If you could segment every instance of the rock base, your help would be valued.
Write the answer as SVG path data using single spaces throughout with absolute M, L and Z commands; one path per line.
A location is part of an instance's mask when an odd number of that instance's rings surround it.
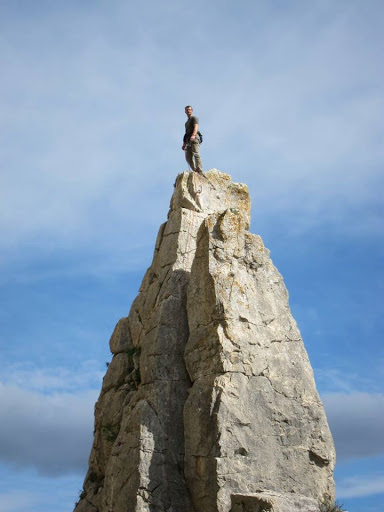
M 232 494 L 231 499 L 232 505 L 231 512 L 320 512 L 318 504 L 315 500 L 301 495 L 287 494 L 289 493 L 282 494 L 271 491 L 265 491 L 263 492 L 246 495 L 242 494 Z

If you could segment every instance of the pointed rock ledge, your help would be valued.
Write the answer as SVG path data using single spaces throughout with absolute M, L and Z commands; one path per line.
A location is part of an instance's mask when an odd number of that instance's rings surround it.
M 312 370 L 298 329 L 289 309 L 287 292 L 282 278 L 272 263 L 260 237 L 249 233 L 250 201 L 247 186 L 231 182 L 231 177 L 214 169 L 203 175 L 185 172 L 177 177 L 167 222 L 160 227 L 152 264 L 145 274 L 139 294 L 133 303 L 128 317 L 119 321 L 110 340 L 113 359 L 107 371 L 95 410 L 95 435 L 83 491 L 75 512 L 223 512 L 258 511 L 264 503 L 273 512 L 318 511 L 318 504 L 331 503 L 334 498 L 333 470 L 335 457 L 333 443 L 322 405 L 316 390 Z

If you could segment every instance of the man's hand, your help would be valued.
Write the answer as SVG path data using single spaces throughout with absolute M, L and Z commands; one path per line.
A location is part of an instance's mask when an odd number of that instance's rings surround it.
M 190 138 L 190 140 L 194 140 L 196 138 L 195 135 L 191 135 Z

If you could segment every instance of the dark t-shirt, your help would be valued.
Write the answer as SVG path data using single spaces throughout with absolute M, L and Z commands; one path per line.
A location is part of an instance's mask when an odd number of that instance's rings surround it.
M 184 142 L 188 142 L 193 132 L 194 126 L 197 124 L 199 124 L 199 120 L 198 117 L 194 116 L 192 116 L 186 121 L 185 125 L 185 129 Z

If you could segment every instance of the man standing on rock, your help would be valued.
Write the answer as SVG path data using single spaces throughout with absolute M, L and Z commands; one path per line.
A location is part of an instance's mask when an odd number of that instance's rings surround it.
M 199 121 L 197 117 L 192 115 L 193 113 L 193 108 L 189 105 L 185 107 L 185 112 L 188 118 L 187 122 L 185 124 L 185 135 L 184 135 L 182 148 L 185 152 L 186 161 L 194 172 L 202 173 L 202 163 L 200 155 L 200 149 L 201 135 L 199 131 Z

